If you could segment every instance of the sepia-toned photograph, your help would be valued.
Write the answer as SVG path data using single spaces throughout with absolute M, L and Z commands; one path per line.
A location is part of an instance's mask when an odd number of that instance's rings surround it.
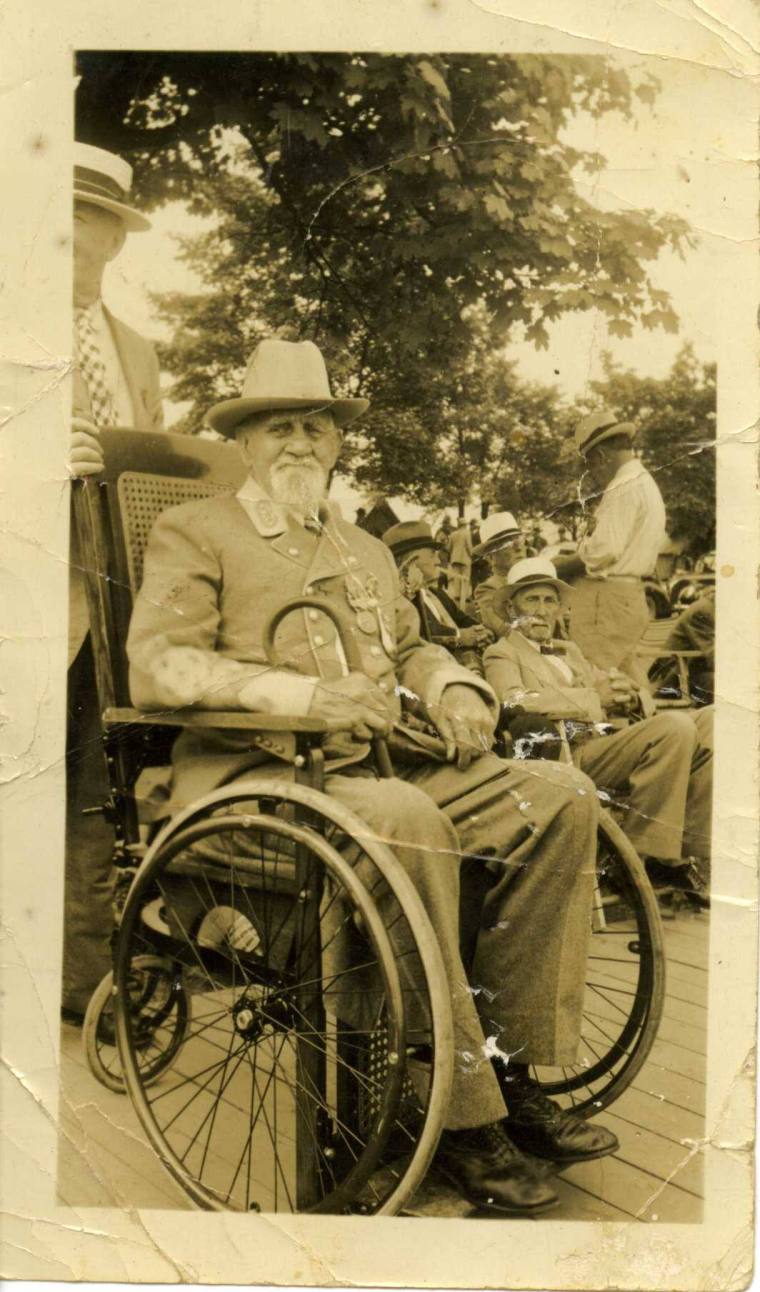
M 710 309 L 686 202 L 639 207 L 606 191 L 604 144 L 668 156 L 652 134 L 669 79 L 599 56 L 79 52 L 77 59 L 74 225 L 73 508 L 63 994 L 61 1196 L 78 1204 L 111 1187 L 139 1205 L 377 1214 L 701 1221 L 702 1161 L 682 1163 L 682 1141 L 704 1137 L 715 606 L 715 364 Z M 588 314 L 603 338 L 579 365 Z
M 744 1288 L 750 1277 L 757 801 L 742 812 L 732 797 L 756 784 L 757 616 L 748 589 L 757 546 L 747 426 L 730 362 L 732 201 L 730 160 L 717 162 L 733 113 L 700 62 L 610 41 L 441 40 L 348 41 L 336 13 L 335 41 L 218 39 L 72 39 L 58 93 L 70 187 L 50 225 L 70 353 L 50 363 L 60 429 L 58 528 L 67 532 L 59 561 L 56 658 L 43 675 L 20 644 L 43 635 L 39 594 L 9 565 L 8 701 L 12 727 L 16 696 L 35 694 L 58 753 L 43 773 L 17 735 L 31 837 L 61 858 L 48 869 L 50 933 L 36 942 L 52 1061 L 10 1064 L 27 1090 L 44 1074 L 46 1208 L 80 1229 L 81 1259 L 11 1261 L 13 1276 L 203 1282 L 340 1282 L 445 1284 L 445 1245 L 493 1247 L 495 1266 L 452 1269 L 449 1286 Z M 302 1234 L 294 1261 L 229 1264 L 245 1234 Z M 747 1228 L 697 1269 L 719 1209 Z M 32 923 L 47 891 L 21 882 L 22 847 L 13 884 Z M 607 1276 L 582 1264 L 602 1236 L 614 1252 Z M 87 1235 L 91 1226 L 121 1254 L 112 1274 Z M 381 1235 L 397 1235 L 396 1265 L 371 1264 Z M 429 1282 L 404 1251 L 431 1249 Z M 50 144 L 32 131 L 27 151 L 43 166 Z M 714 1064 L 742 1053 L 733 1078 L 715 1079 Z M 11 997 L 14 1039 L 29 1017 Z

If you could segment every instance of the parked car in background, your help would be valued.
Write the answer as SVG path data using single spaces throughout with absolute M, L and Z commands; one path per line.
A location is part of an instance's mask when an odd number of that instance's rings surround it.
M 652 619 L 660 619 L 669 618 L 672 612 L 671 604 L 667 586 L 656 576 L 646 577 L 643 581 L 646 601 Z
M 679 569 L 675 572 L 668 586 L 671 613 L 678 614 L 699 599 L 707 589 L 715 584 L 715 553 L 708 553 L 696 560 L 692 570 Z

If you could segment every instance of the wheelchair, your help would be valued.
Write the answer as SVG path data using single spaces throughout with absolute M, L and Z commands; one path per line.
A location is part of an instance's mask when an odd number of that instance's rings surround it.
M 418 895 L 391 851 L 355 815 L 324 793 L 323 739 L 332 726 L 312 720 L 190 710 L 145 714 L 130 706 L 123 646 L 150 527 L 165 506 L 238 488 L 245 472 L 233 447 L 183 437 L 114 430 L 102 433 L 105 473 L 74 487 L 74 511 L 82 546 L 110 797 L 101 809 L 115 826 L 115 864 L 123 880 L 113 943 L 113 969 L 92 997 L 82 1033 L 88 1062 L 102 1084 L 129 1095 L 151 1146 L 194 1204 L 204 1209 L 391 1215 L 402 1210 L 427 1173 L 444 1122 L 455 1060 L 449 990 L 435 936 Z M 587 1116 L 613 1101 L 644 1063 L 656 1033 L 664 991 L 662 943 L 658 911 L 637 856 L 611 820 L 600 827 L 599 876 L 583 1038 L 577 1065 L 533 1074 L 547 1092 Z M 139 818 L 135 788 L 141 771 L 166 765 L 179 730 L 246 730 L 266 770 L 205 795 L 147 833 Z M 271 774 L 280 739 L 296 738 L 295 767 Z M 376 743 L 377 773 L 392 773 L 386 748 Z M 268 651 L 275 660 L 277 621 L 295 602 L 269 624 Z

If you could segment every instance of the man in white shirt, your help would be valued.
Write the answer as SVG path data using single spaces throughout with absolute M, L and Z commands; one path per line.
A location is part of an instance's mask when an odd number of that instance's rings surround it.
M 122 249 L 128 232 L 149 229 L 149 221 L 129 204 L 132 171 L 127 161 L 103 149 L 75 143 L 73 261 L 74 348 L 73 397 L 69 469 L 74 478 L 97 476 L 104 466 L 99 432 L 112 426 L 159 433 L 163 428 L 158 362 L 152 344 L 111 314 L 102 302 L 101 289 L 106 268 Z M 101 814 L 85 814 L 86 809 L 98 808 L 110 795 L 101 741 L 101 723 L 95 684 L 88 614 L 76 526 L 71 529 L 68 657 L 67 804 L 63 1017 L 70 1022 L 80 1022 L 90 995 L 110 966 L 109 940 L 112 928 L 112 870 L 113 830 Z
M 575 555 L 556 560 L 559 575 L 574 582 L 570 611 L 570 634 L 588 660 L 602 668 L 618 667 L 631 657 L 646 628 L 649 617 L 642 579 L 652 574 L 666 535 L 665 507 L 658 486 L 632 450 L 637 428 L 631 423 L 620 422 L 614 414 L 605 409 L 584 419 L 576 430 L 576 445 L 589 477 L 601 497 L 589 527 Z
M 566 719 L 573 734 L 574 763 L 625 809 L 624 828 L 640 855 L 645 858 L 652 882 L 679 888 L 698 906 L 710 905 L 700 871 L 691 859 L 709 857 L 712 771 L 711 710 L 667 710 L 656 713 L 648 692 L 640 692 L 630 676 L 615 667 L 605 672 L 589 663 L 575 643 L 557 641 L 552 637 L 563 597 L 570 593 L 548 559 L 541 557 L 520 560 L 508 574 L 512 630 L 484 652 L 484 675 L 502 704 L 517 711 L 521 734 L 533 757 L 554 729 L 551 720 Z M 616 731 L 605 719 L 623 719 L 644 715 Z

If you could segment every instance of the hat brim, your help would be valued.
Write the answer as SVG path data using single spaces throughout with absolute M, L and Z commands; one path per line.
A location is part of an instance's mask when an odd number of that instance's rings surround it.
M 445 550 L 443 545 L 434 538 L 426 539 L 416 539 L 402 540 L 398 543 L 394 544 L 387 544 L 394 557 L 397 558 L 407 555 L 415 551 L 430 549 L 434 550 L 440 553 Z
M 628 422 L 620 422 L 606 428 L 597 434 L 593 434 L 582 443 L 577 445 L 577 450 L 580 456 L 584 457 L 594 448 L 609 438 L 626 435 L 633 441 L 638 433 L 638 428 L 635 424 Z
M 523 537 L 522 530 L 517 530 L 513 532 L 502 534 L 475 546 L 472 550 L 472 557 L 477 558 L 498 551 Z
M 509 599 L 518 593 L 530 587 L 546 585 L 552 586 L 563 601 L 572 591 L 571 585 L 557 577 L 553 578 L 547 575 L 532 575 L 507 586 L 505 590 Z
M 279 397 L 270 399 L 234 399 L 223 401 L 213 406 L 206 415 L 206 420 L 212 428 L 231 439 L 242 422 L 256 413 L 268 413 L 290 409 L 330 410 L 339 426 L 346 425 L 366 411 L 369 406 L 368 399 L 324 399 Z
M 118 216 L 123 222 L 128 232 L 137 232 L 146 231 L 151 228 L 151 221 L 144 215 L 133 208 L 112 199 L 98 196 L 86 191 L 78 190 L 75 184 L 73 193 L 74 199 L 102 208 Z

